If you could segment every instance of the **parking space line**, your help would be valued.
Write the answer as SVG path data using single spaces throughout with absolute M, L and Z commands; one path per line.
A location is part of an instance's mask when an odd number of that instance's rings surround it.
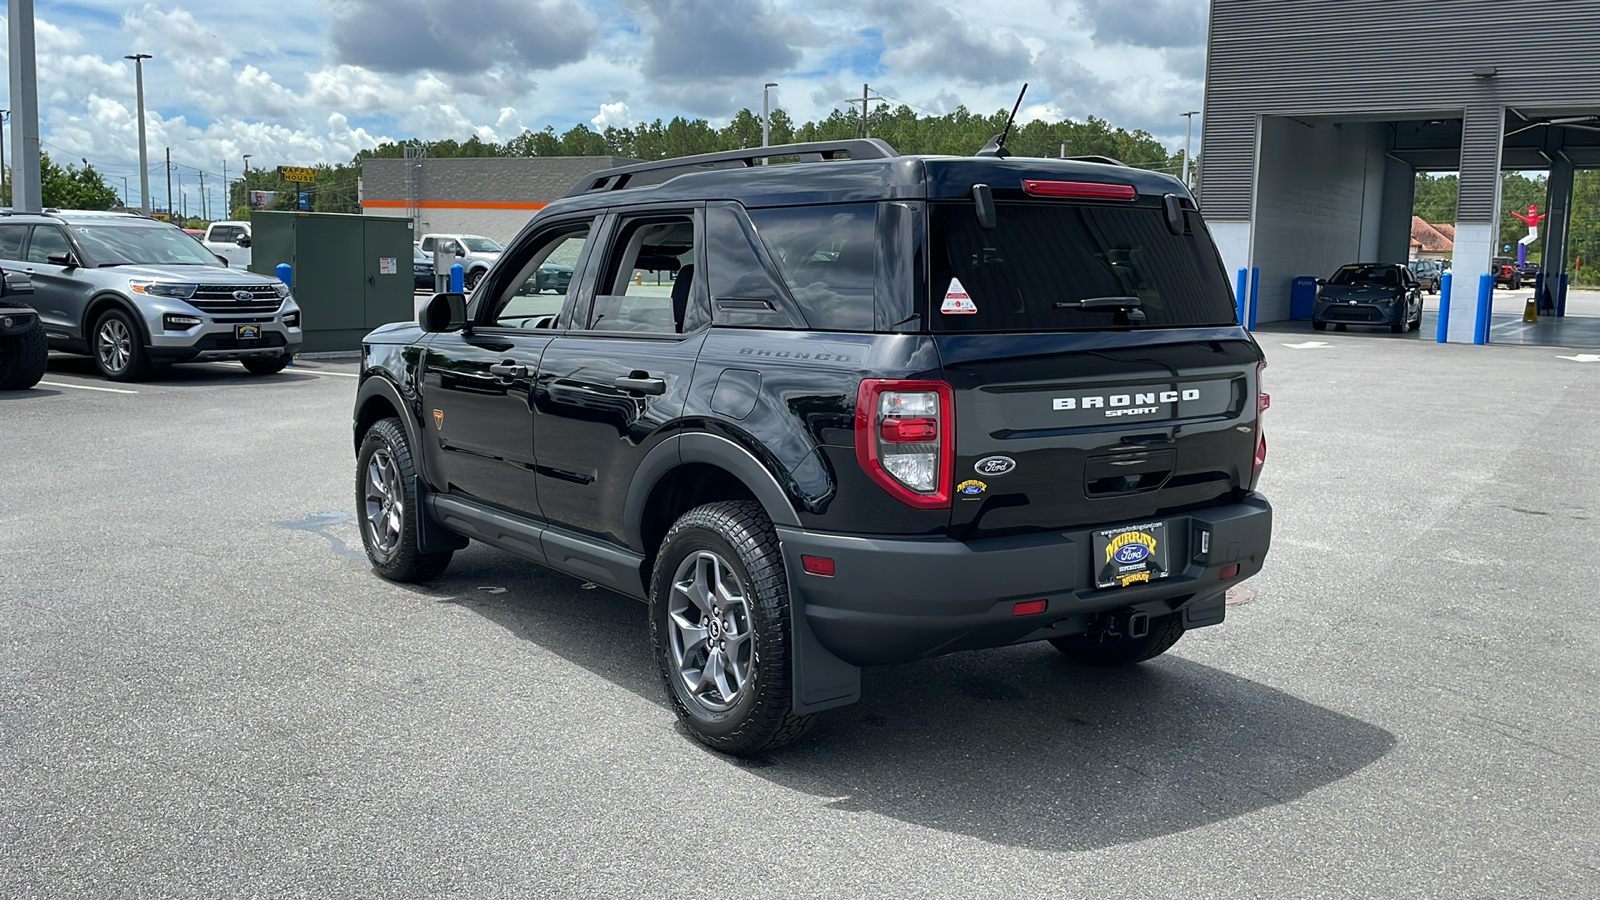
M 320 371 L 297 368 L 297 371 L 306 374 L 345 377 L 360 377 L 360 373 L 352 373 L 325 371 Z
M 124 389 L 120 389 L 46 381 L 41 380 L 37 384 L 55 387 L 95 391 L 123 394 L 137 394 L 138 391 Z

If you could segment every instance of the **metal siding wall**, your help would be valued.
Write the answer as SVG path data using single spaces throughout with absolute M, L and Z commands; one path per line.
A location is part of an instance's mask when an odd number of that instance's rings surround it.
M 1256 115 L 1374 115 L 1442 114 L 1455 118 L 1463 108 L 1600 106 L 1600 84 L 1595 61 L 1600 58 L 1600 19 L 1591 3 L 1529 0 L 1211 0 L 1201 170 L 1205 214 L 1227 219 L 1249 218 Z M 1462 219 L 1488 221 L 1494 206 L 1491 196 L 1463 191 Z M 1531 45 L 1507 44 L 1507 34 L 1557 36 Z M 1498 68 L 1496 78 L 1476 79 L 1470 72 L 1481 65 Z M 1466 158 L 1464 164 L 1479 167 L 1483 160 Z

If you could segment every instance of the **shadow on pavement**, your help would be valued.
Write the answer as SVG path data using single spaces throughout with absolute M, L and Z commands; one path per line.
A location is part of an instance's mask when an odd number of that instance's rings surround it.
M 1292 800 L 1348 776 L 1383 756 L 1396 743 L 1392 733 L 1214 668 L 1170 656 L 1128 669 L 1104 671 L 1071 664 L 1045 643 L 972 653 L 863 672 L 863 702 L 823 714 L 811 734 L 795 745 L 746 762 L 706 753 L 788 789 L 826 799 L 831 808 L 871 813 L 1002 844 L 1052 850 L 1085 850 L 1119 845 L 1191 829 Z M 580 590 L 576 580 L 473 546 L 441 580 L 429 585 L 507 630 L 661 706 L 663 716 L 670 715 L 648 650 L 645 605 L 602 590 Z
M 146 384 L 175 387 L 198 386 L 212 386 L 220 384 L 257 383 L 262 384 L 316 380 L 318 376 L 296 372 L 293 366 L 271 375 L 255 375 L 249 372 L 238 362 L 230 361 L 178 364 L 159 366 L 143 381 L 128 384 L 110 381 L 101 374 L 93 359 L 89 357 L 53 354 L 48 359 L 48 373 L 78 376 L 105 383 L 108 387 L 124 387 L 136 390 L 139 384 Z

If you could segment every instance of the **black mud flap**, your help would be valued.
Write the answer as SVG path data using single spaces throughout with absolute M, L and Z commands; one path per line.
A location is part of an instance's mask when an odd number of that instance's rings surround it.
M 803 593 L 798 588 L 793 565 L 786 565 L 790 604 L 792 652 L 792 709 L 795 714 L 808 714 L 855 703 L 860 699 L 860 668 L 841 660 L 819 643 L 809 624 Z

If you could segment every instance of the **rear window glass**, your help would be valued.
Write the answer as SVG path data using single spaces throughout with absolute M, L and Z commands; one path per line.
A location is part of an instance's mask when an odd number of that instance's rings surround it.
M 995 229 L 980 228 L 973 203 L 930 203 L 930 321 L 933 332 L 1003 332 L 1100 330 L 1130 324 L 1143 328 L 1221 326 L 1235 324 L 1235 305 L 1221 263 L 1197 212 L 1186 210 L 1184 235 L 1173 234 L 1162 208 L 1051 203 L 998 203 Z M 1110 306 L 1087 310 L 1078 304 L 1103 298 L 1137 298 L 1139 315 Z
M 874 277 L 876 262 L 876 227 L 877 203 L 860 203 L 748 210 L 750 217 L 811 329 L 828 331 L 872 331 L 874 324 Z

